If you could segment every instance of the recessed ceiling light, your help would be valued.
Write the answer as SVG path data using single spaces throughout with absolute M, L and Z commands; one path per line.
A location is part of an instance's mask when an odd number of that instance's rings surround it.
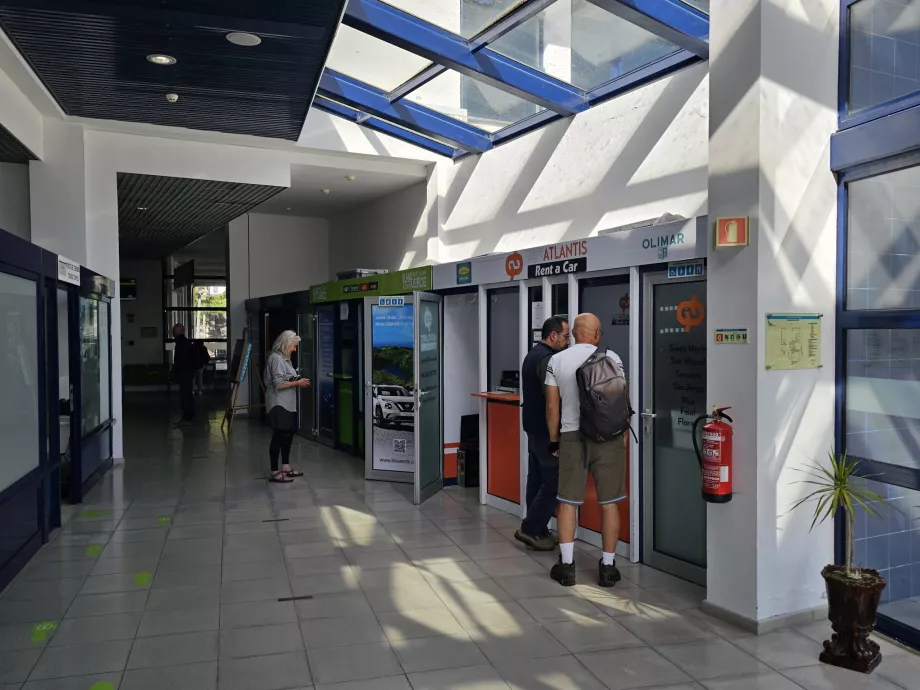
M 141 206 L 136 208 L 139 211 L 146 211 L 149 209 L 145 206 Z
M 348 174 L 345 178 L 348 182 L 354 182 L 356 179 L 356 175 L 352 174 Z
M 288 212 L 290 212 L 292 210 L 291 207 L 287 207 L 286 210 Z
M 250 47 L 258 46 L 263 40 L 258 36 L 253 34 L 242 32 L 233 32 L 226 35 L 227 40 L 234 44 L 239 46 Z
M 162 54 L 152 54 L 147 56 L 147 60 L 152 63 L 156 65 L 168 66 L 176 64 L 177 60 L 173 57 L 168 55 Z
M 321 192 L 325 195 L 329 195 L 331 194 L 331 190 L 329 189 L 322 189 Z

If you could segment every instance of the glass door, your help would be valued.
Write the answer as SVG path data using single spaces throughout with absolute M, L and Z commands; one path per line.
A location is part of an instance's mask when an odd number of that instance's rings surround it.
M 694 582 L 705 584 L 706 554 L 706 505 L 701 496 L 700 467 L 693 448 L 692 427 L 695 419 L 706 413 L 706 280 L 668 279 L 666 272 L 646 275 L 644 290 L 644 325 L 645 355 L 643 363 L 644 390 L 642 403 L 645 518 L 643 561 L 649 565 Z
M 314 330 L 315 322 L 313 314 L 297 314 L 297 333 L 301 338 L 301 342 L 298 352 L 298 372 L 301 377 L 309 379 L 315 387 L 314 342 Z M 299 390 L 299 417 L 298 434 L 308 438 L 315 438 L 316 432 L 314 396 L 313 386 Z
M 440 296 L 427 293 L 414 293 L 418 317 L 415 321 L 414 353 L 416 390 L 415 458 L 414 479 L 414 502 L 419 505 L 443 488 L 443 434 L 441 408 L 441 382 L 442 378 L 441 351 L 442 318 L 441 313 L 442 300 Z
M 364 302 L 364 390 L 364 408 L 365 428 L 371 432 L 365 444 L 365 478 L 370 479 L 413 483 L 416 466 L 417 361 L 414 300 L 412 296 L 366 298 Z
M 315 376 L 313 383 L 317 424 L 316 438 L 319 442 L 329 446 L 335 447 L 335 380 L 334 376 L 335 356 L 335 305 L 323 305 L 316 308 L 315 334 Z

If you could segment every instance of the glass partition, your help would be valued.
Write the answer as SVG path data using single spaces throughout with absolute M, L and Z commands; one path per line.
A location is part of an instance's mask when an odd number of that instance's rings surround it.
M 80 296 L 80 335 L 82 386 L 82 432 L 84 436 L 101 425 L 101 357 L 99 331 L 99 302 L 93 298 Z
M 0 321 L 2 325 L 0 340 L 0 413 L 0 491 L 5 489 L 39 466 L 38 344 L 37 337 L 37 292 L 35 282 L 0 272 Z
M 519 353 L 520 292 L 518 287 L 492 289 L 488 291 L 488 390 L 493 392 L 502 389 L 519 389 L 519 384 L 520 352 Z

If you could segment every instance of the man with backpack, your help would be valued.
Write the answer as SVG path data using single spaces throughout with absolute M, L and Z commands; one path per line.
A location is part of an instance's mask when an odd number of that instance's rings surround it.
M 549 362 L 546 374 L 546 415 L 550 441 L 548 450 L 559 458 L 558 526 L 560 543 L 560 560 L 552 569 L 551 577 L 565 587 L 576 584 L 574 553 L 577 507 L 583 505 L 588 471 L 593 476 L 602 513 L 603 556 L 599 564 L 599 586 L 612 588 L 621 578 L 615 564 L 615 553 L 620 527 L 618 502 L 625 499 L 626 449 L 631 411 L 622 361 L 618 355 L 597 345 L 602 337 L 601 323 L 594 314 L 581 314 L 574 321 L 572 331 L 576 345 L 554 355 Z
M 204 342 L 197 339 L 194 343 L 196 350 L 198 363 L 198 367 L 195 372 L 194 383 L 195 393 L 200 396 L 203 392 L 204 371 L 210 362 L 211 357 Z
M 569 326 L 565 319 L 555 316 L 546 320 L 542 326 L 541 339 L 526 356 L 521 367 L 522 424 L 528 440 L 528 470 L 526 492 L 527 514 L 514 536 L 519 541 L 537 551 L 553 551 L 557 542 L 548 531 L 548 524 L 554 513 L 558 490 L 559 468 L 558 459 L 549 450 L 549 436 L 546 424 L 544 385 L 548 363 L 551 357 L 568 346 L 569 338 Z

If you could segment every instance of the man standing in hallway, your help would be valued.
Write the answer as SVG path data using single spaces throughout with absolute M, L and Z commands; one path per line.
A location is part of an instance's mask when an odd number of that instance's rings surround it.
M 562 318 L 555 316 L 546 320 L 542 327 L 541 342 L 535 345 L 523 361 L 521 372 L 522 406 L 522 424 L 528 439 L 528 473 L 526 491 L 527 515 L 514 535 L 517 540 L 538 551 L 552 551 L 557 543 L 547 529 L 555 509 L 559 475 L 559 461 L 550 451 L 550 439 L 546 424 L 544 384 L 547 367 L 551 357 L 568 346 L 569 338 L 569 324 Z
M 186 425 L 192 423 L 195 417 L 194 378 L 199 365 L 199 360 L 196 346 L 185 335 L 185 329 L 183 325 L 177 323 L 172 329 L 174 340 L 174 354 L 172 374 L 172 379 L 179 384 L 182 416 L 177 425 Z
M 577 507 L 583 505 L 588 471 L 594 478 L 602 514 L 603 555 L 599 565 L 599 583 L 601 587 L 613 587 L 621 578 L 615 563 L 615 553 L 620 527 L 618 502 L 625 498 L 626 443 L 629 434 L 623 434 L 606 443 L 599 443 L 581 436 L 581 410 L 577 371 L 597 350 L 602 334 L 600 321 L 594 314 L 580 314 L 574 321 L 572 331 L 576 345 L 554 355 L 548 363 L 546 375 L 546 417 L 550 441 L 548 451 L 559 457 L 559 508 L 557 518 L 560 543 L 560 560 L 552 569 L 551 577 L 564 586 L 573 586 L 576 582 L 574 555 Z M 606 354 L 623 374 L 623 365 L 619 355 L 608 350 Z

